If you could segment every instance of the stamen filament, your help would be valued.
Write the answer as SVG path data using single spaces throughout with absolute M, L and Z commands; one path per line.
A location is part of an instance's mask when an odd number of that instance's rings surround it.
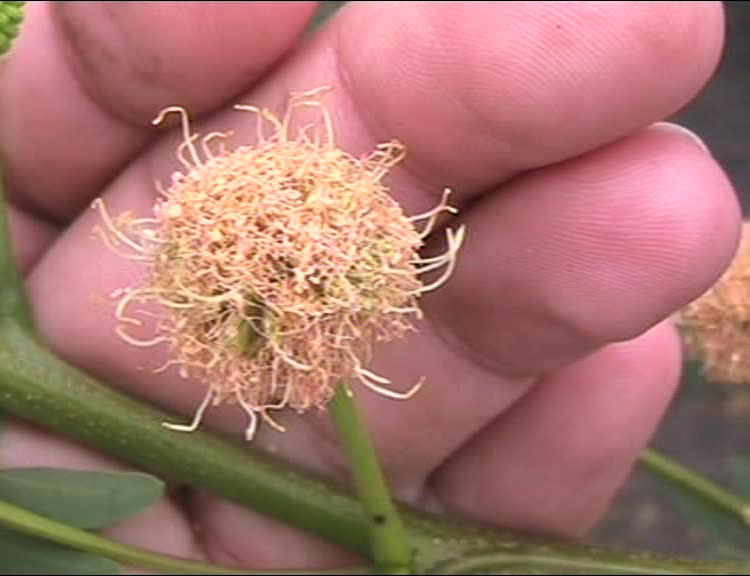
M 180 115 L 183 138 L 183 142 L 181 146 L 187 147 L 189 151 L 194 164 L 193 166 L 185 160 L 183 163 L 188 171 L 203 165 L 192 142 L 197 138 L 197 135 L 191 135 L 189 118 L 187 112 L 184 108 L 177 106 L 172 106 L 162 110 L 158 116 L 152 122 L 153 125 L 160 125 L 168 114 L 172 113 L 176 113 Z M 180 155 L 178 151 L 178 156 Z
M 192 422 L 188 425 L 165 422 L 162 423 L 163 426 L 171 430 L 182 432 L 193 432 L 198 429 L 202 420 L 204 413 L 209 405 L 213 396 L 213 392 L 210 388 L 201 402 L 194 415 Z

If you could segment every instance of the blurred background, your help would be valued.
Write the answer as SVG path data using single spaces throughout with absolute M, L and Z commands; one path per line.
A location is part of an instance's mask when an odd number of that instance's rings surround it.
M 653 446 L 680 462 L 750 498 L 750 384 L 746 387 L 704 381 L 697 366 L 686 365 L 683 385 L 653 442 Z M 662 484 L 642 469 L 636 467 L 630 480 L 593 536 L 595 542 L 618 547 L 634 547 L 672 553 L 714 556 L 739 554 L 740 550 L 750 550 L 750 532 L 710 509 L 698 506 Z M 702 137 L 729 175 L 742 199 L 746 214 L 750 207 L 750 73 L 750 2 L 724 2 L 727 16 L 727 37 L 723 61 L 714 79 L 697 99 L 672 119 L 690 128 Z M 345 2 L 322 2 L 318 17 L 320 22 Z

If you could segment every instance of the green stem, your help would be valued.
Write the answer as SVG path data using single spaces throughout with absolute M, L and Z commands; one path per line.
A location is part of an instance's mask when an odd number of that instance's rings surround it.
M 377 568 L 384 574 L 411 574 L 413 562 L 413 550 L 410 545 L 406 531 L 391 496 L 366 427 L 349 387 L 343 382 L 337 388 L 330 406 L 331 416 L 337 427 L 341 441 L 351 466 L 355 490 L 365 511 L 370 530 L 371 548 L 371 556 Z
M 9 319 L 29 330 L 33 330 L 33 324 L 31 310 L 27 300 L 22 278 L 17 266 L 10 239 L 10 233 L 6 202 L 4 198 L 4 188 L 2 184 L 2 178 L 0 175 L 0 319 Z
M 100 384 L 66 364 L 41 346 L 34 336 L 10 322 L 0 322 L 0 408 L 61 434 L 72 437 L 152 473 L 205 489 L 247 507 L 312 533 L 364 556 L 370 555 L 370 524 L 358 501 L 327 483 L 294 470 L 289 466 L 251 452 L 246 445 L 235 444 L 201 431 L 188 434 L 166 430 L 161 423 L 172 417 Z M 630 567 L 630 572 L 637 571 L 682 574 L 750 574 L 750 565 L 741 563 L 694 562 L 654 555 L 625 555 L 588 546 L 575 546 L 474 527 L 418 512 L 401 504 L 399 509 L 414 550 L 414 570 L 416 574 L 443 573 L 444 568 L 475 557 L 484 558 L 489 554 L 502 553 L 502 564 L 512 572 L 554 573 L 553 565 L 557 559 L 562 565 L 590 566 L 595 571 L 603 562 Z
M 252 571 L 232 569 L 195 562 L 159 554 L 117 543 L 97 535 L 42 516 L 0 500 L 0 523 L 15 530 L 110 559 L 128 565 L 171 573 L 190 574 L 269 574 L 292 575 L 327 574 L 363 574 L 368 573 L 367 569 L 353 568 L 324 571 Z
M 675 573 L 675 567 L 670 568 L 653 566 L 643 567 L 636 563 L 620 562 L 609 560 L 601 560 L 566 558 L 554 554 L 546 555 L 536 555 L 531 558 L 505 553 L 493 553 L 489 554 L 480 554 L 451 563 L 443 567 L 442 574 L 449 575 L 487 573 L 497 570 L 507 570 L 511 568 L 514 573 L 533 573 L 545 566 L 550 573 L 559 574 L 645 574 L 658 575 Z
M 640 462 L 645 468 L 665 481 L 679 488 L 694 494 L 708 503 L 736 518 L 746 526 L 750 526 L 750 503 L 744 499 L 705 477 L 654 450 L 646 450 L 641 454 Z
M 228 442 L 201 431 L 189 433 L 167 430 L 161 423 L 175 420 L 175 416 L 129 398 L 99 383 L 68 365 L 41 346 L 35 337 L 11 324 L 0 325 L 0 408 L 52 430 L 108 452 L 142 469 L 173 481 L 190 483 L 232 499 L 243 505 L 273 517 L 292 519 L 297 526 L 327 539 L 337 539 L 348 548 L 368 554 L 368 538 L 360 507 L 339 492 L 334 492 L 322 481 L 309 480 L 301 474 L 281 466 L 269 457 L 251 453 L 246 442 Z

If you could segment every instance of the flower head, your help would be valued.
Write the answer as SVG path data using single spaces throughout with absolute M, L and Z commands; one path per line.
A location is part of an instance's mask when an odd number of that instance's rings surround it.
M 227 134 L 213 133 L 203 136 L 191 133 L 184 109 L 168 107 L 155 122 L 172 112 L 182 115 L 184 139 L 177 153 L 184 167 L 157 200 L 151 218 L 138 218 L 126 213 L 112 220 L 100 200 L 97 204 L 105 221 L 104 236 L 114 249 L 125 249 L 149 267 L 146 281 L 121 293 L 117 310 L 120 336 L 135 345 L 169 344 L 173 359 L 183 375 L 196 375 L 208 384 L 208 392 L 192 426 L 179 428 L 193 429 L 209 403 L 238 402 L 252 418 L 246 435 L 254 434 L 257 414 L 268 417 L 268 410 L 288 407 L 301 411 L 326 405 L 341 379 L 355 378 L 386 395 L 399 395 L 386 388 L 390 381 L 365 369 L 373 343 L 403 336 L 420 316 L 418 296 L 447 280 L 463 237 L 463 229 L 447 231 L 448 250 L 442 255 L 423 260 L 418 252 L 440 212 L 454 210 L 446 205 L 447 192 L 435 210 L 408 218 L 389 193 L 382 177 L 404 156 L 404 148 L 396 142 L 381 145 L 369 156 L 360 160 L 335 147 L 331 120 L 320 99 L 320 90 L 294 96 L 283 118 L 250 106 L 237 106 L 258 116 L 258 143 L 228 152 L 222 149 Z M 137 323 L 132 306 L 152 300 L 165 308 L 154 339 L 142 342 L 128 333 L 129 324 Z M 299 109 L 312 107 L 321 112 L 322 128 L 308 126 L 292 132 L 292 117 Z M 423 285 L 418 275 L 444 266 L 445 274 L 430 285 Z
M 710 380 L 728 383 L 750 383 L 750 223 L 744 222 L 741 244 L 733 262 L 718 282 L 707 292 L 680 311 L 677 320 L 683 332 L 686 346 L 690 354 L 703 363 L 705 373 Z

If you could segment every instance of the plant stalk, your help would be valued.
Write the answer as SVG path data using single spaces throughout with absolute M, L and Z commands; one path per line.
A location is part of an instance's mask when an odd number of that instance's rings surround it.
M 338 429 L 339 436 L 351 467 L 355 490 L 364 509 L 369 526 L 371 545 L 371 556 L 377 569 L 383 574 L 408 574 L 412 572 L 413 554 L 405 528 L 394 504 L 365 424 L 348 385 L 342 382 L 337 388 L 330 406 L 331 416 Z
M 225 574 L 240 574 L 251 575 L 258 574 L 299 575 L 322 574 L 367 574 L 369 569 L 353 568 L 318 571 L 253 571 L 234 569 L 185 560 L 132 547 L 112 541 L 87 531 L 53 520 L 0 500 L 0 524 L 24 533 L 48 540 L 128 565 L 172 573 L 196 575 Z
M 750 527 L 750 502 L 703 476 L 662 454 L 648 448 L 641 454 L 640 463 L 653 474 L 675 486 L 696 495 L 708 503 L 737 519 L 746 526 Z
M 32 334 L 14 323 L 0 321 L 0 408 L 58 433 L 74 438 L 153 474 L 205 489 L 247 507 L 300 528 L 366 557 L 370 557 L 370 524 L 359 502 L 334 486 L 249 450 L 247 446 L 233 443 L 204 432 L 180 433 L 164 429 L 162 422 L 171 418 L 166 414 L 116 392 L 69 366 L 44 348 Z M 750 574 L 750 564 L 722 562 L 697 562 L 641 553 L 629 554 L 526 537 L 450 521 L 400 505 L 399 509 L 414 551 L 414 572 L 418 574 L 444 573 L 457 564 L 464 567 L 473 557 L 484 558 L 480 572 L 486 572 L 488 554 L 493 554 L 494 572 L 503 567 L 516 573 L 555 573 L 557 565 L 599 570 L 603 563 L 616 567 L 628 566 L 628 573 L 708 574 Z

